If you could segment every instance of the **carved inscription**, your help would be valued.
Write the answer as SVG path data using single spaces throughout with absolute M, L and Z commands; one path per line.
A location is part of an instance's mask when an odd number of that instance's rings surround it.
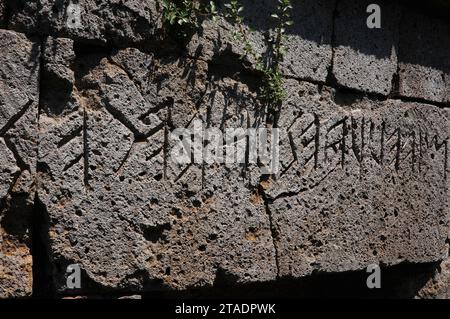
M 316 170 L 320 166 L 334 164 L 344 167 L 350 161 L 356 161 L 361 167 L 367 158 L 371 160 L 379 166 L 390 167 L 396 171 L 426 172 L 432 166 L 441 167 L 442 177 L 446 179 L 448 172 L 448 138 L 436 134 L 432 134 L 422 128 L 396 127 L 383 120 L 372 119 L 364 117 L 344 116 L 340 118 L 332 118 L 324 121 L 316 114 L 302 114 L 296 121 L 295 125 L 291 125 L 286 134 L 292 149 L 294 160 L 300 165 L 307 165 L 312 164 Z

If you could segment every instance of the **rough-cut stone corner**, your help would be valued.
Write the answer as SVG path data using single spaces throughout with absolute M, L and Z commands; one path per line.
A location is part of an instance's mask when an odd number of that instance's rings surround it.
M 282 146 L 280 153 L 284 169 L 278 177 L 268 181 L 263 185 L 273 202 L 269 205 L 278 236 L 276 243 L 279 256 L 280 275 L 297 277 L 310 274 L 315 271 L 336 272 L 364 269 L 371 263 L 392 265 L 404 262 L 420 263 L 437 261 L 445 257 L 448 252 L 447 238 L 448 234 L 449 187 L 448 149 L 449 125 L 445 111 L 431 105 L 388 100 L 384 102 L 346 100 L 342 94 L 333 95 L 328 93 L 320 99 L 317 86 L 290 81 L 290 98 L 280 119 L 284 127 L 289 127 L 288 139 Z
M 450 103 L 450 37 L 441 35 L 446 35 L 450 34 L 450 26 L 447 21 L 440 19 L 428 17 L 418 14 L 406 11 L 409 17 L 401 25 L 399 63 L 399 94 L 404 97 L 421 99 L 435 102 L 446 103 Z
M 360 1 L 343 0 L 338 2 L 337 10 L 335 18 L 334 35 L 333 75 L 338 85 L 365 92 L 387 95 L 391 93 L 393 78 L 397 70 L 398 30 L 400 22 L 400 9 L 397 4 L 386 1 L 380 3 L 382 18 L 382 28 L 369 28 L 366 23 L 366 8 L 373 2 L 368 0 Z
M 30 250 L 31 238 L 31 216 L 34 198 L 37 142 L 37 119 L 39 95 L 38 90 L 39 61 L 40 47 L 39 42 L 33 42 L 21 34 L 9 31 L 0 30 L 0 156 L 0 297 L 21 297 L 30 295 L 32 286 L 32 260 Z
M 426 283 L 418 292 L 416 295 L 416 298 L 425 299 L 450 299 L 450 259 L 446 259 L 437 266 L 432 277 Z

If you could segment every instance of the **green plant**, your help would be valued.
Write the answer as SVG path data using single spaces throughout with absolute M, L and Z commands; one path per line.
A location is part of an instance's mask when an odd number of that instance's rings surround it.
M 259 94 L 259 98 L 273 110 L 279 108 L 287 95 L 283 86 L 282 75 L 280 68 L 280 64 L 285 56 L 286 48 L 284 45 L 286 28 L 292 25 L 291 16 L 292 6 L 290 0 L 278 0 L 277 8 L 275 13 L 271 14 L 271 18 L 276 22 L 274 28 L 270 30 L 271 36 L 267 41 L 267 46 L 268 56 L 264 57 L 255 50 L 252 43 L 249 39 L 249 32 L 254 32 L 254 30 L 248 30 L 244 28 L 244 19 L 242 15 L 244 8 L 238 0 L 231 0 L 224 5 L 226 9 L 224 16 L 233 21 L 237 28 L 233 33 L 233 41 L 243 43 L 244 52 L 241 58 L 243 59 L 249 56 L 255 61 L 255 69 L 262 74 L 263 79 L 261 88 Z M 190 32 L 199 28 L 202 18 L 211 18 L 215 20 L 219 14 L 216 6 L 215 1 L 189 0 L 162 0 L 163 16 L 163 20 L 166 25 L 173 27 L 177 26 L 176 31 L 179 36 L 186 38 Z
M 276 24 L 272 31 L 272 35 L 267 42 L 269 55 L 265 60 L 261 55 L 257 53 L 249 39 L 249 32 L 253 32 L 253 30 L 248 31 L 243 28 L 243 18 L 242 14 L 244 7 L 240 4 L 238 0 L 231 0 L 224 6 L 228 9 L 225 17 L 231 18 L 239 28 L 233 34 L 233 40 L 244 43 L 244 54 L 242 58 L 246 56 L 251 56 L 255 62 L 256 70 L 262 73 L 263 77 L 263 84 L 260 91 L 260 97 L 262 101 L 266 103 L 274 110 L 280 106 L 287 95 L 283 86 L 282 75 L 280 68 L 280 63 L 282 62 L 286 52 L 286 48 L 284 45 L 286 28 L 293 24 L 291 17 L 292 6 L 290 0 L 278 0 L 277 11 L 270 16 L 275 20 Z
M 186 38 L 191 31 L 198 28 L 202 17 L 210 17 L 215 19 L 217 12 L 217 8 L 214 1 L 190 0 L 162 0 L 162 13 L 163 23 L 176 30 L 177 35 Z

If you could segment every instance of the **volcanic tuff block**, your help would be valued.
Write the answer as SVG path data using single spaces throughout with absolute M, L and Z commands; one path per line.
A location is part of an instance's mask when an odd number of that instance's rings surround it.
M 401 29 L 399 63 L 399 94 L 402 96 L 423 99 L 435 102 L 450 102 L 450 36 L 450 25 L 442 20 L 413 13 L 407 11 L 408 17 L 401 25 Z
M 47 0 L 21 0 L 10 2 L 12 14 L 9 27 L 20 32 L 58 35 L 90 42 L 104 43 L 108 41 L 122 46 L 126 43 L 136 43 L 150 38 L 160 27 L 159 13 L 157 9 L 157 0 L 130 0 L 126 1 L 116 0 L 95 1 L 91 0 L 71 0 L 67 1 Z
M 274 279 L 276 275 L 275 256 L 268 217 L 262 200 L 252 200 L 253 190 L 245 186 L 239 167 L 225 170 L 197 165 L 179 166 L 170 160 L 168 131 L 178 127 L 187 127 L 196 119 L 207 125 L 247 125 L 247 120 L 242 120 L 254 99 L 245 86 L 233 81 L 212 83 L 210 88 L 205 88 L 206 63 L 180 59 L 172 62 L 163 62 L 134 48 L 114 52 L 111 57 L 106 53 L 84 55 L 74 62 L 75 79 L 72 91 L 64 110 L 56 114 L 46 111 L 40 116 L 41 136 L 39 160 L 44 167 L 39 195 L 50 217 L 50 234 L 52 258 L 55 264 L 54 275 L 58 290 L 65 290 L 65 267 L 72 262 L 80 264 L 88 280 L 107 289 L 160 289 L 164 287 L 181 288 L 214 284 L 217 272 L 223 273 L 240 282 L 262 281 Z
M 436 261 L 445 257 L 448 251 L 446 240 L 448 235 L 449 185 L 448 151 L 449 125 L 445 111 L 430 105 L 389 100 L 382 102 L 349 100 L 339 94 L 335 98 L 337 103 L 314 85 L 289 81 L 291 95 L 279 120 L 283 127 L 289 127 L 290 147 L 282 149 L 280 157 L 286 160 L 284 164 L 285 169 L 276 179 L 267 181 L 264 186 L 271 199 L 270 209 L 278 235 L 277 248 L 281 275 L 303 276 L 318 271 L 338 272 L 365 268 L 370 263 L 396 264 L 405 261 L 417 263 Z
M 335 0 L 299 0 L 292 2 L 293 8 L 293 26 L 287 29 L 286 45 L 289 49 L 282 64 L 283 73 L 290 76 L 317 81 L 325 82 L 327 75 L 327 70 L 331 62 L 332 50 L 331 45 L 333 12 L 335 5 Z M 244 54 L 242 41 L 233 39 L 233 25 L 221 18 L 217 21 L 204 21 L 202 29 L 198 34 L 194 35 L 188 46 L 189 53 L 193 56 L 202 56 L 208 59 L 219 56 L 226 48 L 239 55 Z M 249 39 L 255 49 L 261 56 L 265 56 L 268 50 L 264 40 L 270 27 L 274 24 L 270 15 L 276 11 L 277 2 L 270 0 L 246 0 L 241 2 L 244 7 L 243 16 L 245 17 L 244 26 L 249 35 Z M 250 32 L 250 28 L 255 30 Z
M 0 30 L 0 297 L 19 297 L 31 294 L 32 276 L 32 268 L 31 255 L 29 250 L 31 222 L 31 213 L 34 197 L 34 176 L 36 165 L 37 117 L 39 96 L 38 91 L 39 59 L 40 47 L 38 43 L 32 42 L 23 35 L 10 31 Z
M 338 2 L 337 12 L 335 17 L 334 44 L 333 74 L 338 84 L 342 86 L 362 91 L 387 95 L 391 92 L 393 77 L 397 70 L 398 29 L 400 21 L 400 9 L 397 4 L 390 2 L 380 2 L 381 12 L 381 28 L 369 29 L 366 23 L 366 19 L 369 15 L 365 10 L 372 1 L 359 1 L 343 0 Z

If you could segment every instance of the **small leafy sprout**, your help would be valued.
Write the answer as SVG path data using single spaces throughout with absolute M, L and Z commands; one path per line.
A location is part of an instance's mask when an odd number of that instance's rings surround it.
M 218 14 L 217 6 L 216 5 L 214 1 L 210 1 L 208 6 L 205 7 L 205 12 L 211 17 L 213 21 L 216 21 Z
M 215 20 L 218 13 L 216 3 L 212 1 L 205 3 L 207 1 L 197 0 L 162 0 L 162 5 L 163 13 L 162 11 L 163 22 L 176 32 L 178 37 L 187 38 L 190 33 L 200 27 L 201 18 L 211 18 Z
M 243 58 L 251 56 L 255 62 L 255 69 L 263 74 L 263 84 L 260 89 L 259 96 L 262 102 L 266 103 L 273 112 L 280 107 L 287 95 L 283 86 L 282 74 L 280 68 L 280 64 L 283 60 L 286 52 L 286 47 L 284 46 L 286 29 L 293 24 L 291 17 L 292 6 L 290 0 L 278 0 L 277 11 L 270 15 L 276 23 L 275 27 L 272 33 L 272 37 L 268 39 L 267 43 L 270 54 L 269 58 L 264 60 L 262 56 L 256 52 L 248 37 L 248 32 L 243 27 L 243 19 L 242 14 L 244 7 L 240 4 L 238 0 L 231 0 L 225 6 L 227 9 L 226 17 L 232 20 L 238 26 L 238 30 L 233 33 L 233 41 L 243 43 L 244 53 Z
M 283 60 L 287 50 L 284 44 L 286 39 L 285 34 L 287 27 L 292 26 L 291 13 L 292 9 L 291 0 L 278 0 L 277 10 L 270 15 L 275 22 L 275 26 L 271 31 L 271 36 L 267 41 L 269 57 L 265 58 L 255 50 L 249 38 L 248 33 L 255 31 L 244 28 L 243 7 L 238 0 L 230 0 L 224 5 L 225 9 L 223 16 L 232 21 L 237 28 L 233 32 L 232 37 L 234 42 L 243 44 L 243 54 L 240 59 L 250 58 L 254 61 L 256 70 L 262 74 L 262 85 L 259 93 L 259 97 L 262 102 L 268 105 L 270 110 L 275 111 L 279 108 L 287 95 L 284 89 L 282 75 L 280 68 L 280 64 Z M 164 23 L 170 26 L 172 30 L 175 29 L 178 36 L 186 39 L 190 33 L 198 29 L 203 18 L 211 18 L 214 22 L 219 14 L 215 1 L 193 0 L 162 0 L 163 16 Z
M 194 6 L 194 2 L 185 0 L 177 3 L 174 1 L 166 0 L 162 0 L 163 14 L 163 21 L 171 25 L 178 24 L 180 25 L 193 23 L 192 16 Z

